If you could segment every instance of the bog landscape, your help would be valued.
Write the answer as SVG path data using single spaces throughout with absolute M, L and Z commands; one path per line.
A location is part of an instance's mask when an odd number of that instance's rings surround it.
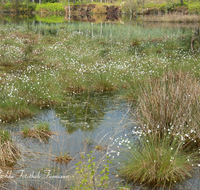
M 200 186 L 200 38 L 199 30 L 200 24 L 200 2 L 193 0 L 166 0 L 84 1 L 46 0 L 40 1 L 12 0 L 1 0 L 0 5 L 0 189 L 19 190 L 62 190 L 66 189 L 77 190 L 85 189 L 92 190 L 106 189 L 111 190 L 162 190 L 174 190 L 183 189 L 198 190 Z

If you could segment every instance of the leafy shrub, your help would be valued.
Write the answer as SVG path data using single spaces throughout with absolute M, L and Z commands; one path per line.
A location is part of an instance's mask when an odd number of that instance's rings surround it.
M 189 4 L 188 7 L 189 13 L 194 13 L 192 14 L 199 13 L 200 13 L 200 3 L 196 2 L 197 3 Z
M 59 3 L 47 3 L 43 4 L 38 4 L 36 8 L 36 11 L 47 10 L 45 11 L 54 12 L 60 11 L 64 12 L 64 8 L 63 4 Z

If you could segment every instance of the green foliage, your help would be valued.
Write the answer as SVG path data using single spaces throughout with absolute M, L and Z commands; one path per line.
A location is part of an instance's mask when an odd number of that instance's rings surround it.
M 42 131 L 50 131 L 49 124 L 50 123 L 44 122 L 43 122 L 39 124 L 38 125 L 36 128 L 37 130 Z
M 63 4 L 59 3 L 46 3 L 44 4 L 37 4 L 36 11 L 38 12 L 42 10 L 44 10 L 50 12 L 64 12 L 64 8 Z
M 28 135 L 29 131 L 29 127 L 27 126 L 25 126 L 22 130 L 23 135 L 26 136 Z
M 92 156 L 93 152 L 94 151 L 90 151 L 90 154 L 85 155 L 87 156 L 81 155 L 82 161 L 80 161 L 75 165 L 77 166 L 76 170 L 78 175 L 78 179 L 76 181 L 76 189 L 96 189 L 96 187 L 103 188 L 107 188 L 108 186 L 107 182 L 109 181 L 109 176 L 108 178 L 109 170 L 109 164 L 113 163 L 110 161 L 108 156 L 106 156 L 107 159 L 106 164 L 103 165 L 103 168 L 100 173 L 100 179 L 98 179 L 97 167 L 98 167 L 96 163 L 94 161 L 95 157 Z M 87 162 L 85 162 L 83 161 L 87 160 Z
M 196 3 L 189 4 L 188 7 L 189 13 L 193 13 L 194 14 L 198 13 L 199 15 L 200 11 L 200 2 L 194 2 Z
M 26 11 L 28 8 L 28 11 L 35 11 L 37 4 L 36 3 L 28 2 L 29 3 L 24 2 L 20 4 L 20 10 L 22 10 Z
M 146 4 L 145 3 L 144 8 L 149 8 L 154 9 L 158 11 L 158 10 L 163 11 L 165 11 L 166 7 L 166 4 L 164 3 L 160 4 L 156 4 L 150 3 L 152 4 Z
M 13 9 L 21 11 L 23 10 L 24 11 L 28 11 L 26 10 L 31 11 L 35 11 L 37 4 L 35 3 L 27 2 L 29 3 L 25 2 L 19 3 L 18 4 L 15 2 L 8 2 L 5 4 L 1 4 L 0 7 L 1 9 L 8 10 Z
M 57 3 L 59 1 L 57 0 L 43 0 L 42 3 L 42 4 L 49 3 Z

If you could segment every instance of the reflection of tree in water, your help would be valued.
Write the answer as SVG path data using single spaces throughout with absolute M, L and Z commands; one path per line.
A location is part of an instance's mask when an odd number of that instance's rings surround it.
M 60 118 L 62 123 L 66 128 L 68 133 L 72 133 L 80 129 L 80 130 L 85 131 L 91 131 L 98 127 L 99 123 L 100 123 L 109 107 L 109 101 L 108 100 L 112 99 L 113 95 L 113 94 L 104 93 L 98 94 L 100 93 L 81 93 L 83 94 L 78 94 L 71 96 L 68 97 L 65 105 L 59 108 L 55 109 L 56 113 Z

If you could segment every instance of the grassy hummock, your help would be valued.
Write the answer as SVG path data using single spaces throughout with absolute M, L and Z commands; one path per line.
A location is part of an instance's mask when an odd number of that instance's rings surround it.
M 43 123 L 41 123 L 37 125 L 37 126 L 32 129 L 28 128 L 30 127 L 25 127 L 22 131 L 22 133 L 25 138 L 28 137 L 35 138 L 41 141 L 47 140 L 53 133 L 54 135 L 54 133 L 50 131 L 49 124 L 45 122 Z
M 198 155 L 192 152 L 188 153 L 183 148 L 184 144 L 176 139 L 172 139 L 170 135 L 163 138 L 156 136 L 153 139 L 151 135 L 145 135 L 140 138 L 137 144 L 129 145 L 128 149 L 123 149 L 120 153 L 120 159 L 119 157 L 120 165 L 118 171 L 121 177 L 130 182 L 134 182 L 140 184 L 144 184 L 148 186 L 159 187 L 159 186 L 172 188 L 173 184 L 191 177 L 194 170 L 194 166 Z

